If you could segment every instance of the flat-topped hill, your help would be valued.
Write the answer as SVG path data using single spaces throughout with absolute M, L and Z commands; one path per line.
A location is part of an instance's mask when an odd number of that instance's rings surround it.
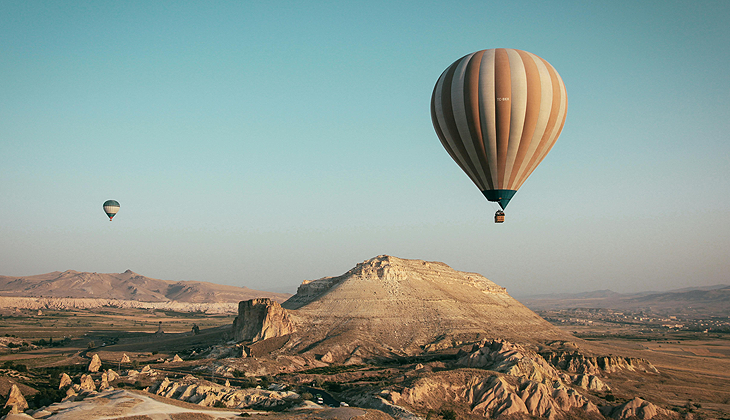
M 416 354 L 426 350 L 452 347 L 455 342 L 491 338 L 533 343 L 575 339 L 553 326 L 513 298 L 501 287 L 479 274 L 457 271 L 443 263 L 404 259 L 382 255 L 361 263 L 342 275 L 303 282 L 295 295 L 281 305 L 287 309 L 296 330 L 286 347 L 299 352 L 324 354 L 329 352 L 331 358 L 356 362 L 361 358 L 383 353 L 404 354 Z

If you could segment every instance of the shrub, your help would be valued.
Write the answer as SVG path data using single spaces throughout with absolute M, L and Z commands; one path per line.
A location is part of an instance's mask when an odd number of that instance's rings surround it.
M 38 391 L 32 398 L 28 399 L 28 401 L 30 408 L 38 408 L 47 406 L 60 401 L 66 396 L 66 389 L 62 389 L 46 388 L 41 387 Z
M 342 392 L 343 386 L 339 383 L 331 381 L 325 381 L 323 384 L 323 388 L 328 391 L 333 392 Z
M 2 364 L 2 368 L 15 370 L 19 372 L 27 372 L 28 370 L 26 365 L 22 364 L 15 364 L 11 361 L 6 361 Z
M 439 414 L 441 415 L 444 420 L 456 420 L 457 417 L 455 411 L 450 409 L 443 409 L 445 410 L 441 410 Z
M 255 378 L 246 377 L 242 377 L 239 381 L 240 381 L 239 386 L 242 388 L 255 388 L 257 385 Z

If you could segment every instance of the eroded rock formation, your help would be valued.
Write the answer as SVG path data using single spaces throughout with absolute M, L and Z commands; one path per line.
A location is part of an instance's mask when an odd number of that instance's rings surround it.
M 620 420 L 632 418 L 649 419 L 654 417 L 667 418 L 675 415 L 639 398 L 622 405 L 599 407 L 588 398 L 587 391 L 602 392 L 611 390 L 598 376 L 607 377 L 618 371 L 636 372 L 638 365 L 645 374 L 657 371 L 646 362 L 633 359 L 618 359 L 613 356 L 588 356 L 578 357 L 579 353 L 573 352 L 572 363 L 565 365 L 570 371 L 552 364 L 535 351 L 522 345 L 501 340 L 483 340 L 468 351 L 462 351 L 452 365 L 442 365 L 446 370 L 438 372 L 421 364 L 414 367 L 415 380 L 406 386 L 392 386 L 377 393 L 357 397 L 360 404 L 394 413 L 397 407 L 408 413 L 437 410 L 447 401 L 461 407 L 467 407 L 469 414 L 492 418 L 530 416 L 553 419 L 584 418 L 599 418 L 603 415 Z M 597 361 L 608 363 L 609 369 L 595 369 Z M 572 373 L 594 371 L 596 375 L 585 373 Z
M 457 365 L 468 367 L 474 367 L 486 369 L 521 377 L 537 382 L 560 380 L 560 373 L 537 353 L 517 344 L 501 340 L 486 340 L 473 346 L 471 353 L 464 356 L 457 361 Z
M 492 418 L 516 415 L 526 415 L 549 418 L 563 418 L 574 409 L 587 416 L 599 414 L 598 407 L 573 389 L 565 386 L 558 382 L 538 382 L 497 374 L 467 370 L 445 372 L 441 372 L 420 379 L 400 392 L 387 392 L 387 399 L 394 404 L 417 408 L 439 407 L 445 401 L 451 401 L 468 407 L 471 414 Z
M 619 420 L 636 419 L 647 420 L 659 416 L 665 418 L 679 418 L 678 413 L 663 409 L 638 397 L 636 397 L 626 403 L 616 406 L 609 406 L 601 408 L 601 412 L 604 416 Z
M 288 313 L 276 302 L 267 298 L 260 298 L 239 302 L 238 315 L 235 319 L 233 325 L 233 332 L 235 341 L 250 341 L 255 342 L 271 338 L 284 336 L 295 331 L 295 327 L 290 318 Z
M 542 356 L 553 365 L 567 371 L 576 373 L 597 375 L 597 374 L 617 372 L 623 370 L 638 372 L 654 373 L 658 373 L 657 369 L 647 360 L 634 358 L 611 355 L 607 356 L 587 356 L 578 352 L 542 352 Z
M 108 380 L 108 376 L 107 372 L 103 372 L 101 376 L 100 384 L 99 386 L 99 390 L 102 391 L 110 388 L 110 386 Z
M 60 378 L 59 389 L 63 388 L 64 387 L 72 385 L 72 381 L 70 377 L 67 373 L 62 373 Z
M 94 354 L 91 361 L 90 362 L 88 367 L 88 371 L 93 373 L 98 372 L 102 365 L 102 363 L 98 355 L 99 354 Z
M 299 394 L 289 391 L 276 391 L 253 388 L 243 389 L 237 389 L 201 380 L 190 375 L 178 381 L 172 381 L 167 378 L 150 388 L 150 392 L 166 397 L 210 407 L 222 405 L 229 408 L 250 408 L 254 407 L 268 409 L 287 404 L 291 401 L 299 398 Z
M 486 340 L 474 345 L 471 352 L 458 359 L 457 365 L 461 366 L 487 369 L 538 382 L 555 381 L 561 381 L 566 384 L 573 384 L 585 389 L 595 391 L 607 391 L 611 389 L 595 375 L 606 372 L 597 370 L 595 374 L 587 373 L 573 374 L 560 372 L 557 367 L 549 362 L 536 352 L 520 345 L 502 340 Z M 575 362 L 573 372 L 580 371 L 580 372 L 591 371 L 592 363 L 586 362 L 585 366 Z M 584 358 L 583 362 L 601 358 Z
M 404 404 L 410 407 L 429 407 L 442 401 L 456 401 L 468 406 L 471 414 L 492 418 L 503 416 L 526 415 L 553 419 L 566 417 L 571 411 L 576 410 L 586 417 L 599 414 L 598 407 L 570 386 L 572 379 L 569 375 L 560 372 L 537 353 L 520 345 L 501 340 L 487 340 L 476 345 L 468 352 L 456 361 L 457 366 L 485 369 L 488 371 L 476 371 L 472 369 L 461 369 L 450 372 L 434 374 L 419 379 L 401 391 L 388 393 L 389 400 L 394 404 Z
M 91 375 L 90 375 L 85 374 L 81 376 L 80 383 L 80 390 L 91 391 L 96 391 L 96 387 L 93 379 Z
M 10 389 L 9 395 L 4 407 L 11 407 L 12 412 L 17 413 L 22 412 L 28 409 L 28 404 L 22 393 L 16 384 L 13 384 Z

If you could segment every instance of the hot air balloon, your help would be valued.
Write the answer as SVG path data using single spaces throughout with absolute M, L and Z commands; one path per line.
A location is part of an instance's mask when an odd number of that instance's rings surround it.
M 557 72 L 547 61 L 529 52 L 514 49 L 498 48 L 479 51 L 465 56 L 455 62 L 444 71 L 436 83 L 431 100 L 431 116 L 436 133 L 447 152 L 483 193 L 487 200 L 498 203 L 503 210 L 521 186 L 554 145 L 564 125 L 567 108 L 567 94 L 563 81 Z M 504 213 L 498 210 L 494 222 L 504 222 Z
M 118 211 L 120 207 L 119 203 L 117 201 L 113 200 L 108 200 L 103 204 L 103 208 L 109 219 L 111 221 Z

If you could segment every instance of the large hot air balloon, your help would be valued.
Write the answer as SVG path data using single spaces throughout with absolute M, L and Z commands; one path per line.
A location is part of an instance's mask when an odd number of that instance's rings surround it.
M 444 71 L 436 83 L 431 100 L 431 116 L 436 133 L 449 154 L 476 185 L 489 201 L 496 202 L 504 209 L 520 187 L 552 148 L 564 125 L 567 108 L 567 93 L 561 77 L 547 61 L 531 53 L 514 49 L 497 48 L 479 51 L 465 56 L 455 62 Z M 498 210 L 494 222 L 504 221 L 504 213 Z
M 120 207 L 120 206 L 118 202 L 114 200 L 108 200 L 103 204 L 103 208 L 109 219 L 111 221 L 118 211 Z

